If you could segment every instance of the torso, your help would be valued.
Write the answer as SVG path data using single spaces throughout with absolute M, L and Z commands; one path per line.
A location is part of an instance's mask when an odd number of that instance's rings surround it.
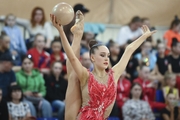
M 89 78 L 86 84 L 81 88 L 82 94 L 82 106 L 80 110 L 80 112 L 78 116 L 78 120 L 105 120 L 109 115 L 110 114 L 113 107 L 116 96 L 116 85 L 114 81 L 112 70 L 110 70 L 108 74 L 108 80 L 107 78 L 106 84 L 102 83 L 99 82 L 92 73 L 89 72 Z

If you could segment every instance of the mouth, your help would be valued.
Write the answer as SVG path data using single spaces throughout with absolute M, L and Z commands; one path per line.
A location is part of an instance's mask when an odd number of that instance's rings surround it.
M 105 62 L 104 65 L 108 65 L 108 62 Z

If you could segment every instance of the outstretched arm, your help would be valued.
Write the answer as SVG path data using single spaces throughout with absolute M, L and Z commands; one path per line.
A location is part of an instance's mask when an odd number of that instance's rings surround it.
M 57 18 L 56 20 L 56 17 L 53 15 L 51 15 L 51 20 L 53 24 L 57 29 L 59 32 L 61 39 L 62 45 L 64 49 L 71 64 L 81 83 L 85 83 L 85 79 L 86 81 L 89 76 L 88 71 L 87 72 L 86 68 L 84 68 L 78 59 L 75 55 L 70 45 L 69 44 L 69 43 L 63 30 L 63 28 L 60 24 L 60 23 L 59 19 L 56 23 Z
M 75 37 L 73 39 L 71 48 L 72 48 L 76 57 L 79 58 L 80 56 L 80 45 L 83 34 L 84 26 L 84 18 L 83 14 L 79 11 L 77 11 L 76 14 L 76 21 L 75 25 L 71 28 L 71 32 L 73 33 L 73 37 Z M 69 60 L 67 59 L 66 65 L 67 69 L 67 75 L 69 76 L 71 72 L 72 74 L 73 70 L 73 69 L 71 65 Z
M 129 60 L 134 51 L 141 45 L 144 41 L 145 40 L 154 33 L 156 32 L 154 30 L 152 33 L 146 25 L 143 25 L 142 29 L 143 31 L 143 35 L 141 36 L 136 40 L 127 46 L 125 51 L 119 62 L 112 68 L 114 72 L 114 77 L 116 82 L 117 82 L 120 76 L 126 67 Z

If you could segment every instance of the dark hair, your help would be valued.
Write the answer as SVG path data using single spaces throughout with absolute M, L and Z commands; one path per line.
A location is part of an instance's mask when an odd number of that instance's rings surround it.
M 134 87 L 135 86 L 137 85 L 140 86 L 142 91 L 140 97 L 141 101 L 143 98 L 143 89 L 141 85 L 139 83 L 135 82 L 134 82 L 131 87 L 130 91 L 131 91 Z M 130 92 L 129 97 L 131 99 L 132 99 L 132 95 L 131 92 Z
M 28 59 L 33 62 L 33 58 L 31 54 L 26 55 L 22 56 L 22 62 L 26 59 Z
M 51 43 L 51 47 L 55 42 L 56 44 L 56 42 L 61 44 L 61 43 L 60 39 L 54 39 Z
M 173 90 L 174 89 L 170 88 L 168 94 L 167 92 L 166 98 L 169 94 L 173 94 Z
M 179 42 L 177 38 L 172 38 L 171 48 L 174 47 L 176 47 Z
M 8 97 L 8 101 L 12 101 L 12 92 L 15 91 L 19 90 L 21 93 L 22 94 L 20 100 L 18 101 L 23 101 L 23 93 L 21 87 L 17 85 L 12 85 L 14 86 L 10 86 L 9 90 L 8 94 L 9 92 Z
M 1 31 L 0 38 L 1 41 L 2 39 L 3 41 L 4 37 L 8 36 L 5 31 Z
M 43 15 L 41 22 L 40 23 L 43 27 L 46 21 L 44 10 L 44 9 L 40 7 L 36 7 L 32 10 L 31 17 L 31 21 L 30 19 L 32 27 L 35 27 L 36 23 L 34 19 L 35 14 L 36 16 L 36 11 L 38 10 L 42 11 L 42 17 Z
M 180 20 L 176 17 L 178 16 L 175 16 L 175 19 L 171 22 L 170 29 L 173 29 L 173 27 L 179 25 L 180 24 Z
M 99 46 L 103 46 L 103 44 L 98 42 L 94 40 L 91 40 L 89 43 L 90 51 L 90 55 L 95 53 L 95 49 L 98 49 Z
M 132 18 L 130 23 L 132 23 L 141 22 L 141 18 L 139 16 L 135 16 Z

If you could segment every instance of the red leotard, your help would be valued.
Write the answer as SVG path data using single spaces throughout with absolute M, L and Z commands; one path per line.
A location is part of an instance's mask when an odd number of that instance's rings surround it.
M 80 110 L 80 111 L 79 115 L 78 120 L 105 120 L 108 118 L 104 118 L 104 114 L 107 108 L 115 101 L 116 95 L 116 89 L 117 91 L 116 85 L 114 81 L 113 74 L 112 70 L 110 70 L 108 74 L 108 78 L 107 85 L 100 83 L 95 79 L 94 75 L 90 72 L 89 73 L 90 75 L 88 81 L 88 92 L 90 92 L 86 94 L 88 94 L 90 99 L 89 100 L 87 105 L 83 106 Z

